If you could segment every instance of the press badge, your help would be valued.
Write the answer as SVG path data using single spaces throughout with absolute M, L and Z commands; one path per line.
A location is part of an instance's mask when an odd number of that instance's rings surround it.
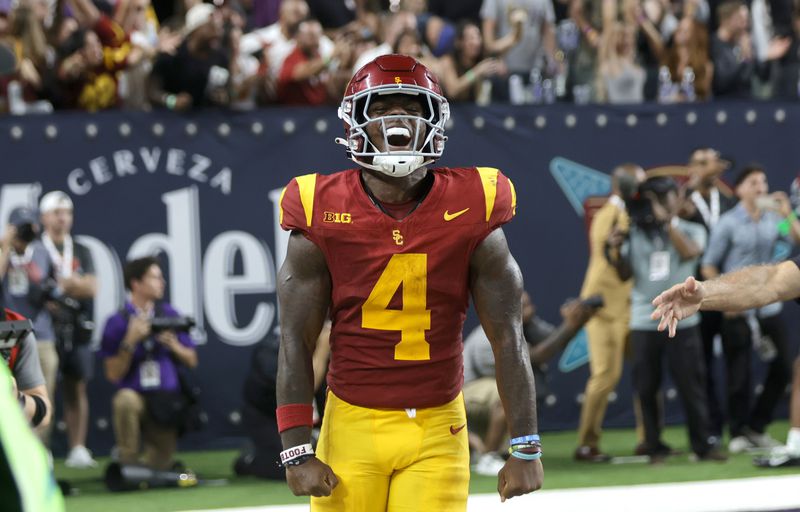
M 29 279 L 27 271 L 24 267 L 9 267 L 7 274 L 9 294 L 13 296 L 27 296 L 29 292 Z
M 161 383 L 160 365 L 157 361 L 149 360 L 142 363 L 139 370 L 140 376 L 140 386 L 145 390 L 159 388 Z
M 650 254 L 649 281 L 663 281 L 668 279 L 670 271 L 670 253 L 667 251 L 656 251 Z

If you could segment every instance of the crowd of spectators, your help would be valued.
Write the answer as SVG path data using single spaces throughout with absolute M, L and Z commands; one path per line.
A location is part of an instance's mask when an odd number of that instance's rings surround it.
M 446 95 L 453 101 L 532 103 L 572 102 L 587 103 L 691 102 L 719 98 L 797 98 L 800 88 L 800 1 L 794 0 L 365 0 L 214 0 L 214 4 L 195 0 L 0 0 L 0 111 L 18 114 L 66 109 L 94 111 L 116 108 L 185 110 L 213 106 L 242 110 L 273 104 L 310 105 L 339 102 L 348 78 L 363 64 L 381 54 L 393 52 L 413 55 L 440 76 Z

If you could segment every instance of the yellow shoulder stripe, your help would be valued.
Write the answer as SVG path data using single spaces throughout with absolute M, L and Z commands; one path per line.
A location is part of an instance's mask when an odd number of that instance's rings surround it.
M 298 185 L 301 203 L 305 212 L 307 227 L 310 227 L 312 223 L 314 199 L 315 189 L 317 174 L 316 173 L 296 177 L 295 179 Z
M 282 202 L 286 193 L 286 191 L 287 187 L 284 187 L 281 192 L 279 199 L 279 225 L 283 225 L 284 210 L 282 204 Z
M 486 212 L 486 222 L 489 222 L 494 208 L 497 190 L 497 183 L 498 169 L 487 167 L 477 167 L 480 177 L 485 198 Z
M 512 216 L 516 214 L 516 193 L 515 188 L 513 182 L 509 179 L 508 178 L 509 187 L 510 185 L 511 198 L 511 202 Z

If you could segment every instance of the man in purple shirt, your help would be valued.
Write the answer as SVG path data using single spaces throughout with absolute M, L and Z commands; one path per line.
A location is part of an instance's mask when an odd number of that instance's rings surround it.
M 674 336 L 678 322 L 689 317 L 699 310 L 736 312 L 794 299 L 800 301 L 800 255 L 793 259 L 776 264 L 746 267 L 711 280 L 702 282 L 690 277 L 683 283 L 674 286 L 661 294 L 652 301 L 656 308 L 651 317 L 659 320 L 658 331 L 668 330 L 670 338 Z M 786 445 L 774 448 L 768 456 L 756 458 L 753 462 L 758 466 L 771 467 L 800 466 L 800 356 L 795 360 L 790 403 L 790 427 Z M 793 220 L 793 213 L 787 219 Z
M 115 438 L 122 464 L 134 464 L 140 462 L 139 441 L 143 439 L 145 449 L 143 463 L 154 469 L 167 469 L 172 466 L 180 419 L 161 414 L 159 410 L 181 399 L 178 365 L 195 368 L 198 360 L 194 342 L 187 334 L 166 330 L 153 334 L 150 321 L 155 317 L 177 317 L 178 313 L 170 305 L 160 302 L 164 294 L 165 282 L 157 258 L 147 257 L 127 262 L 124 271 L 125 286 L 130 292 L 130 299 L 121 311 L 109 318 L 105 326 L 101 348 L 106 378 L 118 387 L 112 402 Z

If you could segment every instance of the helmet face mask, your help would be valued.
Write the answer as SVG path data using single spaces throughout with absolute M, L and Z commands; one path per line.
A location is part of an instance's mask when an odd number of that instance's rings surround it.
M 433 162 L 441 156 L 446 139 L 444 127 L 449 117 L 449 104 L 442 95 L 438 82 L 422 64 L 407 56 L 389 55 L 377 58 L 356 73 L 347 88 L 346 94 L 339 109 L 339 117 L 344 121 L 346 138 L 337 140 L 348 147 L 348 156 L 359 165 L 396 177 L 406 176 L 421 167 Z M 384 97 L 398 94 L 409 95 L 418 99 L 423 111 L 420 115 L 408 113 L 401 107 L 402 113 L 395 113 L 398 109 L 388 115 L 369 116 L 370 106 Z M 405 144 L 391 144 L 399 139 Z

